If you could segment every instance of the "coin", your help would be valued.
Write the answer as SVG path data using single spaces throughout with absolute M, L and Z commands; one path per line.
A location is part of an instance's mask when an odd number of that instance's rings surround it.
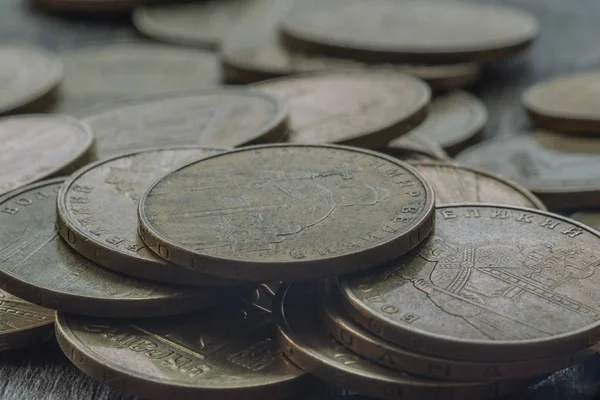
M 487 119 L 487 111 L 485 105 L 478 99 L 465 91 L 454 91 L 435 98 L 430 105 L 427 119 L 410 132 L 409 136 L 420 137 L 424 136 L 443 147 L 448 154 L 455 155 L 469 145 L 478 140 L 483 132 Z
M 82 110 L 99 104 L 110 103 L 119 99 L 154 95 L 217 86 L 220 81 L 220 69 L 217 55 L 211 52 L 164 45 L 121 42 L 88 46 L 60 54 L 65 66 L 65 79 L 61 88 L 61 94 L 58 103 L 52 108 L 53 112 L 81 115 Z
M 600 274 L 595 271 L 600 264 L 599 233 L 567 218 L 535 209 L 481 204 L 463 204 L 437 207 L 435 231 L 411 254 L 374 273 L 343 277 L 339 280 L 347 310 L 357 322 L 380 337 L 416 352 L 449 359 L 479 361 L 521 361 L 554 356 L 558 353 L 568 354 L 598 342 L 600 331 L 600 299 L 597 288 L 600 284 Z
M 570 218 L 571 218 L 586 225 L 591 228 L 596 230 L 600 230 L 600 213 L 596 211 L 581 211 L 571 215 Z
M 545 205 L 528 190 L 515 183 L 494 174 L 485 171 L 454 163 L 430 162 L 417 162 L 411 163 L 428 181 L 433 186 L 436 197 L 436 206 L 453 203 L 484 203 L 503 204 L 534 208 L 546 211 Z
M 452 1 L 408 1 L 398 2 L 394 0 L 309 0 L 296 2 L 281 24 L 286 45 L 298 50 L 379 62 L 438 62 L 442 63 L 498 60 L 526 49 L 538 35 L 540 29 L 535 19 L 527 13 L 505 7 Z
M 89 151 L 93 142 L 93 137 L 91 131 L 79 121 L 73 118 L 62 116 L 39 115 L 33 115 L 9 117 L 0 119 L 0 141 L 2 149 L 0 153 L 0 195 L 22 186 L 50 176 L 70 173 L 83 164 L 89 156 Z
M 165 262 L 148 249 L 137 235 L 137 206 L 139 198 L 147 188 L 159 178 L 178 167 L 207 156 L 218 154 L 223 149 L 173 146 L 171 147 L 147 149 L 125 154 L 100 161 L 78 171 L 65 183 L 58 196 L 57 208 L 58 214 L 57 222 L 59 233 L 74 250 L 102 266 L 133 276 L 168 283 L 191 285 L 224 285 L 240 284 L 192 273 L 188 270 Z
M 532 120 L 538 125 L 545 128 L 562 132 L 597 136 L 600 132 L 600 107 L 595 100 L 600 94 L 597 83 L 600 78 L 600 72 L 590 72 L 568 76 L 559 77 L 549 81 L 537 84 L 525 91 L 522 98 L 523 104 Z
M 89 125 L 96 136 L 95 155 L 100 159 L 141 148 L 174 145 L 235 146 L 258 141 L 279 140 L 287 130 L 287 108 L 281 100 L 271 95 L 244 89 L 225 88 L 154 96 L 132 101 L 113 102 L 110 106 L 94 108 L 82 120 Z
M 183 167 L 160 180 L 141 197 L 139 211 L 140 235 L 148 247 L 166 260 L 198 272 L 227 278 L 261 282 L 305 280 L 365 269 L 399 256 L 422 241 L 432 229 L 434 196 L 430 186 L 412 167 L 379 153 L 343 146 L 285 144 L 248 147 L 217 155 Z
M 436 143 L 425 137 L 406 135 L 389 142 L 386 147 L 378 150 L 398 158 L 404 161 L 410 162 L 415 161 L 446 161 L 451 159 L 446 152 Z
M 60 238 L 55 225 L 56 194 L 63 182 L 62 178 L 37 183 L 11 193 L 0 200 L 0 281 L 3 289 L 26 300 L 48 308 L 88 315 L 119 317 L 141 317 L 169 315 L 191 311 L 212 305 L 219 299 L 219 295 L 229 293 L 217 288 L 205 287 L 191 289 L 157 284 L 147 281 L 133 279 L 104 269 L 74 252 Z
M 49 11 L 71 13 L 112 13 L 129 11 L 137 5 L 142 3 L 145 0 L 35 0 L 35 4 Z
M 181 400 L 202 399 L 244 400 L 286 399 L 306 388 L 312 382 L 310 377 L 286 359 L 280 352 L 275 339 L 275 332 L 270 311 L 247 303 L 227 303 L 205 312 L 200 312 L 174 317 L 126 320 L 104 319 L 76 316 L 59 313 L 57 317 L 56 336 L 63 351 L 79 369 L 99 381 L 121 390 L 150 399 L 176 398 Z
M 320 315 L 318 293 L 315 283 L 303 283 L 289 286 L 280 292 L 275 312 L 275 318 L 278 328 L 278 338 L 283 352 L 297 365 L 336 386 L 345 387 L 366 395 L 392 400 L 405 399 L 478 399 L 501 396 L 522 387 L 523 383 L 515 382 L 464 383 L 438 381 L 415 377 L 378 365 L 349 351 L 329 334 L 319 319 Z
M 549 209 L 573 209 L 597 206 L 600 193 L 600 143 L 596 139 L 567 136 L 545 131 L 536 131 L 530 133 L 484 142 L 457 155 L 456 161 L 488 170 L 500 174 L 521 184 L 539 197 Z
M 0 58 L 2 62 L 0 66 L 0 114 L 24 108 L 47 95 L 58 87 L 63 77 L 63 64 L 57 56 L 43 49 L 29 45 L 11 45 L 5 44 L 0 46 Z
M 404 74 L 379 71 L 349 71 L 342 73 L 317 73 L 278 79 L 253 85 L 253 87 L 284 98 L 290 106 L 291 120 L 290 142 L 307 144 L 322 143 L 337 143 L 372 148 L 382 147 L 391 140 L 407 132 L 425 119 L 430 98 L 430 90 L 423 82 Z

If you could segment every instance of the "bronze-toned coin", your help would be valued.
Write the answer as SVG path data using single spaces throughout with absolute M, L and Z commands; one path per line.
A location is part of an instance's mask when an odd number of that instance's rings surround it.
M 379 148 L 413 128 L 425 119 L 431 92 L 425 83 L 408 75 L 386 71 L 347 71 L 345 72 L 317 73 L 277 79 L 253 85 L 253 87 L 284 98 L 290 106 L 290 142 L 307 144 L 324 143 L 336 143 L 371 148 Z
M 119 317 L 142 317 L 172 315 L 202 308 L 215 304 L 222 295 L 230 295 L 229 291 L 208 287 L 189 288 L 170 286 L 132 278 L 106 270 L 75 252 L 61 239 L 55 226 L 57 193 L 63 182 L 62 178 L 37 183 L 11 193 L 0 200 L 0 241 L 3 245 L 0 251 L 0 284 L 4 290 L 33 303 L 56 310 L 88 315 Z
M 293 7 L 282 21 L 282 27 L 286 44 L 296 50 L 381 62 L 438 62 L 443 63 L 497 60 L 517 53 L 527 48 L 539 34 L 539 28 L 535 19 L 529 14 L 513 9 L 485 4 L 449 1 L 406 1 L 400 2 L 393 0 L 308 0 L 295 2 Z
M 419 137 L 411 135 L 408 135 L 395 139 L 386 145 L 388 146 L 378 150 L 380 151 L 393 156 L 407 162 L 420 161 L 449 161 L 450 157 L 441 146 L 424 137 Z
M 89 157 L 89 151 L 93 142 L 92 132 L 78 120 L 64 116 L 40 115 L 17 116 L 0 119 L 0 196 L 12 190 L 44 178 L 70 173 L 82 165 Z
M 454 163 L 432 162 L 411 162 L 412 166 L 418 170 L 428 181 L 432 186 L 436 195 L 436 206 L 455 203 L 485 203 L 502 204 L 547 210 L 544 205 L 533 193 L 517 184 L 499 176 L 485 171 Z
M 112 13 L 129 11 L 138 5 L 143 3 L 146 0 L 34 0 L 36 5 L 49 11 L 65 13 Z
M 0 93 L 0 114 L 24 108 L 47 95 L 58 87 L 63 77 L 63 64 L 57 56 L 43 49 L 27 45 L 1 45 L 0 50 Z
M 444 358 L 482 362 L 503 361 L 521 361 L 554 356 L 558 353 L 568 354 L 595 344 L 600 339 L 600 274 L 595 272 L 600 262 L 600 233 L 567 218 L 535 209 L 481 204 L 461 204 L 437 207 L 435 232 L 409 255 L 377 271 L 339 278 L 346 308 L 356 321 L 380 337 L 416 352 Z
M 210 399 L 229 400 L 242 399 L 246 400 L 287 399 L 311 386 L 312 379 L 282 355 L 275 339 L 275 330 L 269 309 L 247 303 L 224 303 L 206 312 L 200 312 L 174 317 L 148 319 L 116 320 L 75 316 L 59 313 L 57 317 L 56 336 L 63 351 L 78 368 L 95 379 L 123 391 L 150 399 L 162 399 L 175 398 L 183 400 Z
M 286 105 L 278 98 L 261 92 L 244 89 L 225 88 L 154 96 L 132 101 L 113 102 L 110 106 L 92 109 L 82 120 L 90 126 L 96 137 L 95 153 L 97 158 L 102 159 L 124 152 L 142 148 L 173 145 L 234 146 L 260 141 L 279 140 L 287 129 L 288 113 Z
M 435 98 L 430 105 L 427 119 L 409 133 L 409 136 L 422 137 L 424 136 L 443 147 L 445 151 L 451 155 L 455 155 L 469 145 L 475 142 L 480 138 L 487 121 L 487 110 L 484 104 L 474 96 L 464 91 L 454 91 Z
M 571 215 L 570 218 L 582 223 L 591 228 L 596 230 L 600 230 L 600 212 L 596 211 L 581 211 Z
M 219 286 L 237 284 L 240 282 L 232 282 L 192 273 L 187 269 L 166 262 L 158 257 L 145 246 L 137 234 L 137 207 L 139 199 L 152 183 L 169 172 L 192 161 L 221 152 L 223 149 L 176 146 L 171 147 L 146 149 L 102 160 L 76 172 L 63 186 L 58 196 L 57 209 L 58 213 L 57 224 L 60 235 L 74 250 L 104 267 L 133 276 L 168 283 L 191 285 L 202 285 Z
M 141 197 L 139 211 L 140 235 L 149 248 L 167 260 L 194 271 L 226 278 L 259 282 L 306 280 L 366 269 L 397 257 L 419 243 L 432 230 L 434 195 L 430 186 L 411 166 L 379 153 L 344 146 L 283 144 L 248 147 L 210 157 L 183 167 L 160 180 Z
M 314 283 L 301 283 L 284 288 L 279 292 L 276 304 L 275 318 L 278 328 L 278 338 L 283 351 L 292 361 L 305 370 L 334 385 L 347 388 L 374 397 L 393 400 L 406 399 L 477 399 L 497 397 L 525 387 L 524 383 L 515 381 L 503 382 L 472 383 L 448 382 L 415 377 L 376 364 L 348 350 L 331 336 L 320 320 L 320 308 L 318 291 Z
M 463 152 L 455 159 L 459 162 L 482 168 L 502 175 L 521 184 L 539 197 L 549 209 L 571 209 L 597 207 L 600 194 L 600 142 L 592 138 L 572 137 L 546 131 L 536 131 L 529 133 L 484 142 Z
M 535 85 L 527 90 L 523 95 L 522 101 L 531 119 L 538 125 L 544 128 L 562 132 L 597 136 L 600 132 L 600 107 L 596 100 L 600 94 L 597 83 L 600 79 L 600 73 L 592 72 L 562 77 Z

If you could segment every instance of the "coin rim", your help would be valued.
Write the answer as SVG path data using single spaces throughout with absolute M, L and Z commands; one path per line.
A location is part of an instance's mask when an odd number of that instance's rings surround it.
M 427 157 L 435 161 L 450 162 L 452 159 L 440 145 L 427 138 L 419 136 L 413 136 L 408 135 L 398 138 L 398 140 L 406 140 L 415 144 L 415 147 L 404 146 L 401 144 L 394 144 L 395 140 L 387 144 L 385 148 L 379 149 L 379 151 L 397 158 L 410 155 L 410 153 L 416 153 L 419 155 Z M 408 162 L 412 165 L 413 161 Z

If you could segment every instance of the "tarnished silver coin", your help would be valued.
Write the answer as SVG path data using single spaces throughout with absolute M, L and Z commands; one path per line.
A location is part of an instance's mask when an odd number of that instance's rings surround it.
M 393 156 L 407 162 L 420 161 L 447 161 L 451 160 L 450 156 L 446 153 L 442 147 L 438 144 L 425 137 L 409 135 L 405 135 L 392 141 L 386 145 L 387 146 L 378 150 L 382 152 Z

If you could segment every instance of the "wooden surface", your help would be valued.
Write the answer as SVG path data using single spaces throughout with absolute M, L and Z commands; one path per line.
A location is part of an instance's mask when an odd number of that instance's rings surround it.
M 600 0 L 488 0 L 492 2 L 511 5 L 530 11 L 540 19 L 542 35 L 532 50 L 527 54 L 502 63 L 486 66 L 482 78 L 473 91 L 483 99 L 489 108 L 490 120 L 486 136 L 514 134 L 529 125 L 518 101 L 522 91 L 532 83 L 558 75 L 600 67 Z M 53 341 L 27 350 L 0 354 L 0 399 L 75 399 L 79 400 L 92 399 L 135 399 L 97 383 L 81 373 L 67 361 Z M 20 42 L 33 43 L 58 51 L 100 41 L 129 40 L 143 40 L 129 25 L 129 16 L 100 20 L 61 17 L 44 14 L 30 7 L 26 0 L 0 0 L 0 41 L 5 42 Z M 587 362 L 557 373 L 548 379 L 534 385 L 528 391 L 517 396 L 512 396 L 509 400 L 576 400 L 599 398 L 600 390 L 600 355 Z M 363 397 L 343 397 L 357 400 Z

